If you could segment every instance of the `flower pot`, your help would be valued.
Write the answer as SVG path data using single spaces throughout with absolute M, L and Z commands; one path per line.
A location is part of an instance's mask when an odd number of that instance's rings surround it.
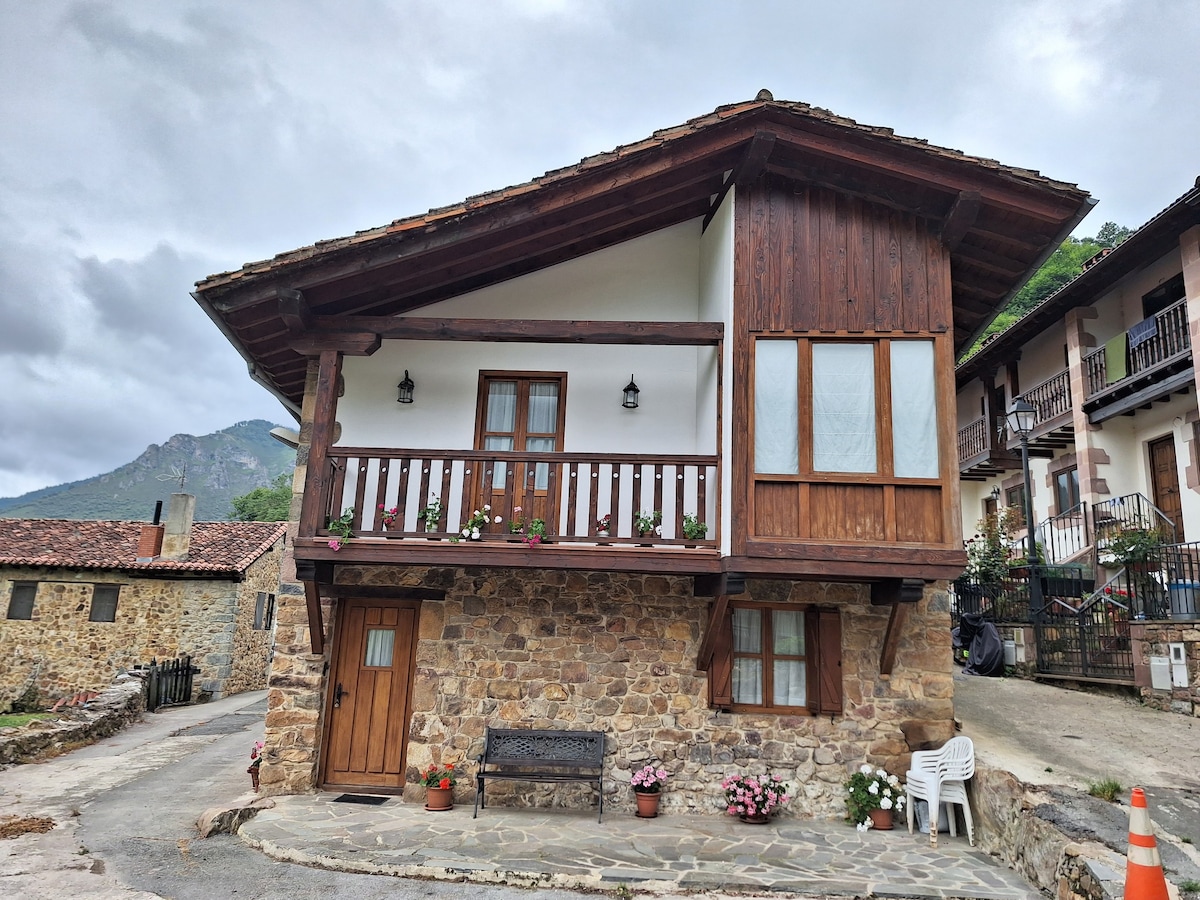
M 453 805 L 452 788 L 427 787 L 427 791 L 425 809 L 429 811 L 446 811 L 452 809 Z
M 610 532 L 607 530 L 601 530 L 597 532 L 597 536 L 600 537 L 606 538 L 610 537 Z
M 635 791 L 635 795 L 637 806 L 636 816 L 643 818 L 657 818 L 661 795 L 660 793 L 644 793 Z
M 748 824 L 766 824 L 769 820 L 769 816 L 765 812 L 752 815 L 748 814 L 743 814 L 739 815 L 740 822 L 741 821 Z
M 869 816 L 871 820 L 871 827 L 875 830 L 893 830 L 893 810 L 876 809 L 869 812 Z

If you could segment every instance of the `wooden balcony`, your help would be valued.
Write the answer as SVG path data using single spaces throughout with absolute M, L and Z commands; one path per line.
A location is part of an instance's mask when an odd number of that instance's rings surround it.
M 666 571 L 715 571 L 720 543 L 717 456 L 461 451 L 333 447 L 327 452 L 327 469 L 319 487 L 322 516 L 318 528 L 302 528 L 296 542 L 297 558 L 354 563 L 444 564 L 448 562 L 556 568 L 661 568 Z M 529 523 L 534 517 L 545 521 L 546 539 L 533 546 L 511 528 L 513 522 Z M 349 511 L 353 538 L 335 550 L 327 523 Z M 462 535 L 463 525 L 487 503 L 491 520 L 476 541 Z M 639 512 L 662 514 L 659 532 L 640 536 L 634 526 Z M 705 538 L 688 538 L 683 523 L 690 514 L 709 525 Z M 427 525 L 421 514 L 436 499 L 440 504 L 440 515 Z M 609 516 L 608 534 L 601 534 L 600 521 Z
M 1074 430 L 1069 371 L 1065 369 L 1024 392 L 1023 399 L 1036 409 L 1035 425 L 1028 438 L 1031 455 L 1049 457 L 1056 451 L 1074 445 Z M 1008 448 L 1014 452 L 1019 452 L 1019 440 L 1008 439 Z
M 1015 454 L 1004 445 L 1003 419 L 998 417 L 989 425 L 988 417 L 980 417 L 958 431 L 957 441 L 960 476 L 961 480 L 981 481 L 1005 471 L 1021 468 L 1020 454 Z
M 1083 407 L 1091 423 L 1099 423 L 1117 415 L 1128 414 L 1189 387 L 1194 382 L 1186 300 L 1181 300 L 1154 316 L 1153 334 L 1135 344 L 1127 332 L 1124 362 L 1125 373 L 1114 379 L 1109 371 L 1113 353 L 1120 353 L 1119 349 L 1102 347 L 1084 358 L 1083 363 L 1087 395 L 1084 399 Z

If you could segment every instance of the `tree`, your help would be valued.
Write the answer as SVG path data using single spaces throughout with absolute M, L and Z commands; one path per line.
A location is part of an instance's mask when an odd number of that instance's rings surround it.
M 1110 221 L 1105 223 L 1097 233 L 1093 241 L 1105 247 L 1115 247 L 1121 244 L 1133 233 L 1132 229 L 1122 226 Z
M 230 521 L 285 521 L 289 519 L 292 494 L 292 474 L 285 472 L 277 476 L 268 487 L 259 487 L 246 494 L 233 498 Z

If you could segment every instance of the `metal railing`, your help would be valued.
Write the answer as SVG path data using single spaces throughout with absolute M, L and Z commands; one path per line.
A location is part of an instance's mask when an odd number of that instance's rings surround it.
M 1162 537 L 1162 543 L 1169 544 L 1175 541 L 1175 526 L 1173 520 L 1141 493 L 1134 493 L 1093 504 L 1092 513 L 1093 541 L 1098 547 L 1121 532 L 1135 529 L 1158 532 Z

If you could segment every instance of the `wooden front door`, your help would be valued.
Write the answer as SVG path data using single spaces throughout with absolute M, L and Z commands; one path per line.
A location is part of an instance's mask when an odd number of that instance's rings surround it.
M 1180 542 L 1185 540 L 1174 440 L 1173 434 L 1148 443 L 1153 497 L 1153 502 L 1175 525 L 1175 541 Z
M 418 603 L 348 599 L 341 603 L 328 700 L 326 743 L 322 766 L 322 784 L 398 791 L 404 785 L 410 702 L 417 638 Z

